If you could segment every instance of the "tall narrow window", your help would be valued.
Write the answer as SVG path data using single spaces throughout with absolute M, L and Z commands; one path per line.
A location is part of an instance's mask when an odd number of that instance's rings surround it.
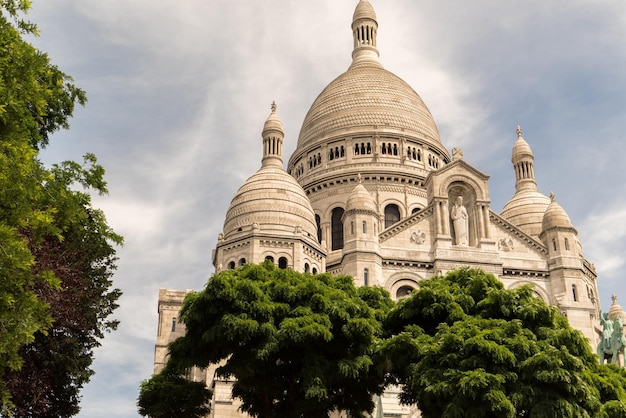
M 555 239 L 552 239 L 552 244 L 554 252 L 555 251 L 557 251 L 557 244 Z
M 385 228 L 387 228 L 394 224 L 400 220 L 400 212 L 398 206 L 395 204 L 390 204 L 385 207 L 384 214 L 385 224 Z
M 352 234 L 350 235 L 354 235 L 355 231 L 354 224 L 354 222 L 351 222 L 350 225 L 351 229 L 350 233 Z
M 364 285 L 367 286 L 368 286 L 369 282 L 369 271 L 366 267 L 364 270 Z
M 578 298 L 576 285 L 572 285 L 572 293 L 573 299 L 574 301 L 578 301 Z
M 564 238 L 564 247 L 566 251 L 569 251 L 570 247 L 569 249 L 569 243 L 567 238 Z
M 317 228 L 317 238 L 319 243 L 321 243 L 322 239 L 322 235 L 321 220 L 320 216 L 316 214 L 315 217 Z
M 304 270 L 305 273 L 309 273 L 310 271 L 310 265 L 307 263 L 305 263 Z
M 177 320 L 176 318 L 172 318 L 171 328 L 171 332 L 175 332 L 176 330 Z
M 235 263 L 236 262 L 232 261 L 230 263 L 229 261 L 228 268 L 229 269 L 235 269 Z
M 332 238 L 331 249 L 334 250 L 342 249 L 344 245 L 344 236 L 342 219 L 344 212 L 344 208 L 337 207 L 332 210 L 331 217 L 331 224 Z
M 366 221 L 363 221 L 362 226 L 362 230 L 363 234 L 367 233 L 367 226 Z

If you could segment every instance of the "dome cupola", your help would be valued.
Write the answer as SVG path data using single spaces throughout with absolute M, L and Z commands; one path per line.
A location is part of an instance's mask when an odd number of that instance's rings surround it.
M 363 185 L 361 180 L 361 176 L 359 175 L 359 182 L 350 194 L 346 203 L 346 213 L 356 210 L 363 211 L 371 212 L 377 215 L 377 209 L 376 204 L 372 196 Z
M 264 151 L 262 163 L 264 165 L 277 165 L 282 167 L 282 145 L 284 137 L 284 131 L 282 123 L 276 113 L 276 104 L 274 101 L 271 106 L 271 112 L 266 121 L 263 128 L 262 135 L 264 147 Z
M 512 160 L 516 181 L 516 192 L 502 210 L 501 216 L 519 228 L 527 234 L 537 239 L 542 230 L 542 223 L 545 211 L 550 203 L 550 199 L 538 191 L 537 185 L 534 174 L 534 157 L 531 149 L 528 143 L 524 140 L 520 126 L 516 130 L 517 134 L 517 138 L 512 151 Z
M 543 217 L 542 224 L 542 230 L 547 231 L 553 228 L 569 228 L 574 229 L 573 225 L 568 215 L 564 209 L 557 203 L 554 193 L 551 193 L 550 198 L 551 202 L 548 206 Z
M 375 13 L 371 3 L 367 0 L 360 0 L 355 10 L 353 17 L 352 27 L 354 43 L 354 48 L 352 53 L 353 63 L 364 61 L 369 61 L 378 62 L 379 53 L 377 47 L 376 38 L 378 26 Z

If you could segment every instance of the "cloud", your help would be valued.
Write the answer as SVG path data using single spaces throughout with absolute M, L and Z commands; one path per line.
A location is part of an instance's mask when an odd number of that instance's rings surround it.
M 43 157 L 47 163 L 80 158 L 86 152 L 94 152 L 107 170 L 110 196 L 94 198 L 94 205 L 103 208 L 113 228 L 126 237 L 114 282 L 125 292 L 115 316 L 122 321 L 119 331 L 107 336 L 96 354 L 96 375 L 84 392 L 82 416 L 136 417 L 135 401 L 140 381 L 150 376 L 156 331 L 156 300 L 159 287 L 200 289 L 213 270 L 211 255 L 229 203 L 240 185 L 261 166 L 261 129 L 275 99 L 286 133 L 283 156 L 285 163 L 295 148 L 301 124 L 312 102 L 326 85 L 349 67 L 352 44 L 350 22 L 356 1 L 327 0 L 308 2 L 225 0 L 172 2 L 168 0 L 112 0 L 105 2 L 34 2 L 31 19 L 39 24 L 43 36 L 32 41 L 89 93 L 88 107 L 76 111 L 71 130 L 55 134 Z M 626 231 L 624 168 L 621 159 L 626 153 L 622 124 L 626 117 L 626 53 L 626 11 L 619 2 L 598 4 L 589 0 L 576 0 L 563 4 L 532 0 L 522 3 L 487 0 L 451 3 L 398 0 L 393 3 L 371 0 L 379 20 L 378 39 L 382 65 L 412 86 L 429 107 L 440 130 L 444 147 L 463 146 L 466 160 L 490 176 L 491 207 L 498 211 L 514 193 L 514 177 L 510 159 L 518 123 L 535 154 L 535 171 L 541 192 L 554 190 L 578 230 L 587 256 L 598 267 L 602 299 L 614 292 L 626 295 L 626 287 L 618 278 L 624 266 Z

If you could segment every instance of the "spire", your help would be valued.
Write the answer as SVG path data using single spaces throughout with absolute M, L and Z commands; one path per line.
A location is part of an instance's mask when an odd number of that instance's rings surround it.
M 371 61 L 378 62 L 379 52 L 377 48 L 377 41 L 376 41 L 378 25 L 373 7 L 368 0 L 360 0 L 356 8 L 353 16 L 352 27 L 354 46 L 352 54 L 353 64 L 364 61 Z
M 516 192 L 523 190 L 530 190 L 537 191 L 537 186 L 534 174 L 534 156 L 528 143 L 523 139 L 521 127 L 518 125 L 516 130 L 517 138 L 512 151 L 512 161 L 516 177 Z
M 276 113 L 277 104 L 273 101 L 271 107 L 271 112 L 264 125 L 262 133 L 264 148 L 262 163 L 262 166 L 277 165 L 282 167 L 282 145 L 284 137 L 284 132 L 282 123 Z

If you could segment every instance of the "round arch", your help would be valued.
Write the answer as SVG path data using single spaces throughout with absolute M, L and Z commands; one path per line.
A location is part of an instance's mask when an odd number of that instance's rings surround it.
M 533 294 L 538 297 L 547 304 L 551 304 L 550 298 L 547 292 L 541 287 L 536 285 L 537 283 L 527 280 L 521 280 L 513 282 L 508 286 L 505 287 L 508 289 L 515 289 L 525 285 L 529 284 L 533 286 Z

